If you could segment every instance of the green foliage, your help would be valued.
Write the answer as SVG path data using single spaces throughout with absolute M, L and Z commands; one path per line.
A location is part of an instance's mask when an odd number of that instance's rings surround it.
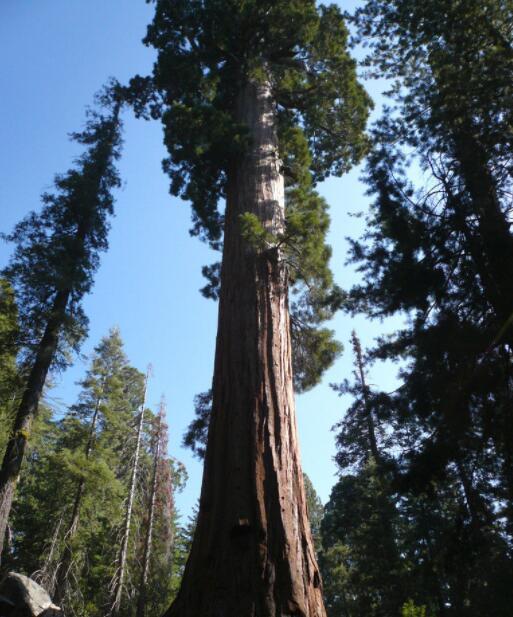
M 48 419 L 45 432 L 35 431 L 36 441 L 20 486 L 20 493 L 14 505 L 13 527 L 15 531 L 12 567 L 29 573 L 38 571 L 43 582 L 50 589 L 66 543 L 70 542 L 73 555 L 72 570 L 65 599 L 67 610 L 75 615 L 84 610 L 83 601 L 101 608 L 115 559 L 115 532 L 121 520 L 127 482 L 126 461 L 130 446 L 129 438 L 133 431 L 134 412 L 141 403 L 144 376 L 130 366 L 122 348 L 122 343 L 118 330 L 113 330 L 95 349 L 90 368 L 80 384 L 82 388 L 78 400 L 58 422 Z M 83 481 L 78 531 L 70 540 L 66 539 L 76 494 Z M 96 422 L 93 428 L 92 421 L 96 411 Z
M 427 613 L 426 612 L 426 607 L 422 606 L 418 607 L 411 599 L 403 606 L 401 616 L 404 617 L 426 617 Z
M 325 592 L 329 614 L 335 616 L 338 610 L 343 607 L 344 614 L 376 616 L 381 615 L 399 615 L 401 606 L 405 601 L 406 564 L 400 560 L 395 534 L 398 523 L 398 514 L 395 508 L 389 480 L 382 474 L 374 461 L 370 459 L 357 475 L 347 475 L 341 478 L 333 489 L 330 499 L 325 508 L 325 516 L 322 522 L 322 537 L 324 550 L 321 559 L 322 576 L 328 581 Z M 342 590 L 344 596 L 338 597 Z
M 285 259 L 288 265 L 291 284 L 291 294 L 290 315 L 295 389 L 299 392 L 305 391 L 318 384 L 325 370 L 331 366 L 342 350 L 341 344 L 334 339 L 334 333 L 321 324 L 330 319 L 343 303 L 344 295 L 334 281 L 329 265 L 332 250 L 326 243 L 329 225 L 328 205 L 313 189 L 308 171 L 309 154 L 304 143 L 302 149 L 302 155 L 295 158 L 293 175 L 286 188 L 286 227 L 283 237 L 279 241 L 283 243 Z M 301 134 L 295 131 L 295 142 L 301 144 Z
M 313 387 L 319 383 L 323 373 L 329 368 L 340 354 L 343 348 L 341 344 L 333 338 L 334 331 L 324 328 L 316 328 L 302 322 L 300 314 L 291 313 L 291 326 L 293 354 L 294 383 L 296 392 L 303 392 Z
M 324 548 L 319 557 L 319 564 L 321 569 L 323 581 L 324 598 L 326 610 L 329 617 L 337 617 L 340 615 L 351 615 L 348 609 L 349 604 L 347 596 L 349 592 L 348 577 L 349 549 L 342 543 L 336 542 Z
M 241 234 L 246 241 L 256 250 L 261 251 L 265 251 L 275 247 L 279 241 L 279 239 L 265 229 L 257 215 L 249 212 L 246 212 L 240 216 Z
M 317 179 L 332 173 L 340 174 L 361 158 L 366 146 L 363 130 L 370 102 L 356 79 L 355 66 L 347 51 L 347 30 L 339 11 L 333 6 L 317 9 L 313 0 L 289 0 L 281 3 L 232 0 L 228 3 L 217 0 L 206 2 L 195 1 L 157 2 L 154 21 L 148 28 L 146 43 L 156 48 L 160 54 L 154 72 L 154 86 L 162 93 L 165 140 L 170 156 L 164 164 L 172 180 L 171 192 L 193 202 L 193 232 L 215 243 L 220 240 L 222 218 L 217 208 L 218 199 L 224 195 L 228 168 L 247 146 L 247 129 L 234 121 L 233 112 L 239 89 L 248 78 L 258 77 L 271 81 L 280 123 L 285 133 L 302 128 L 312 155 L 310 167 Z
M 5 279 L 0 278 L 0 454 L 3 454 L 7 442 L 15 411 L 15 406 L 19 396 L 20 380 L 19 374 L 16 364 L 16 360 L 19 344 L 18 312 L 12 288 Z
M 119 330 L 113 329 L 96 347 L 76 404 L 72 405 L 61 419 L 52 419 L 51 411 L 44 407 L 35 425 L 16 500 L 12 519 L 13 543 L 4 566 L 34 576 L 51 592 L 55 583 L 54 578 L 66 545 L 71 547 L 72 560 L 64 602 L 67 614 L 94 617 L 104 615 L 109 585 L 114 573 L 119 543 L 119 531 L 123 522 L 135 436 L 136 419 L 143 397 L 144 375 L 131 366 L 124 352 Z M 183 464 L 167 457 L 167 447 L 161 447 L 162 456 L 158 463 L 158 485 L 150 575 L 152 594 L 147 606 L 147 616 L 158 616 L 171 600 L 177 588 L 168 575 L 175 567 L 175 538 L 178 526 L 178 514 L 174 508 L 173 493 L 182 490 L 187 478 Z M 132 611 L 137 595 L 154 462 L 155 416 L 147 409 L 144 428 L 140 480 L 137 489 L 129 547 L 127 584 L 123 601 L 126 611 Z M 82 490 L 78 524 L 75 534 L 69 535 L 71 513 L 79 490 Z M 92 422 L 96 409 L 97 413 L 94 427 Z
M 324 509 L 321 501 L 309 477 L 304 472 L 303 477 L 305 489 L 308 512 L 308 516 L 315 548 L 318 554 L 321 549 L 321 523 L 324 513 Z
M 509 593 L 506 583 L 510 570 L 507 544 L 493 510 L 489 479 L 500 469 L 493 452 L 484 452 L 469 441 L 456 452 L 449 452 L 436 443 L 422 451 L 419 446 L 425 437 L 426 424 L 405 405 L 401 391 L 410 389 L 408 382 L 393 395 L 373 391 L 367 384 L 367 363 L 360 349 L 361 362 L 357 363 L 353 381 L 334 387 L 341 394 L 350 394 L 355 399 L 337 426 L 337 461 L 342 476 L 333 489 L 322 525 L 323 551 L 320 559 L 329 614 L 377 615 L 388 606 L 384 614 L 396 615 L 408 599 L 431 615 L 479 615 L 486 611 L 485 602 L 491 603 L 499 615 L 505 614 L 506 605 L 503 601 Z M 358 353 L 357 340 L 353 336 L 353 346 Z M 448 442 L 451 434 L 447 431 L 444 444 Z M 446 464 L 449 456 L 455 463 Z
M 166 573 L 167 578 L 170 582 L 171 592 L 171 596 L 170 601 L 175 598 L 179 590 L 181 581 L 185 567 L 191 548 L 198 515 L 198 506 L 195 506 L 191 514 L 184 525 L 180 524 L 180 520 L 177 516 L 174 523 L 175 527 L 175 533 L 173 557 L 173 562 L 171 570 Z
M 512 576 L 512 426 L 510 421 L 512 370 L 510 317 L 513 312 L 513 298 L 510 287 L 513 239 L 510 228 L 512 164 L 511 83 L 513 72 L 511 36 L 512 2 L 428 0 L 420 4 L 409 0 L 368 0 L 356 13 L 355 24 L 372 49 L 368 61 L 371 72 L 390 79 L 395 108 L 387 109 L 374 131 L 374 147 L 368 161 L 366 181 L 374 198 L 364 237 L 352 245 L 352 257 L 364 278 L 352 291 L 347 305 L 353 310 L 378 318 L 396 315 L 406 318 L 399 331 L 378 340 L 370 359 L 401 361 L 401 386 L 390 395 L 372 395 L 371 404 L 385 424 L 392 443 L 387 455 L 394 462 L 394 489 L 400 496 L 401 529 L 408 541 L 401 544 L 415 584 L 407 597 L 430 614 L 468 615 L 508 615 L 513 597 L 505 581 Z M 352 451 L 343 452 L 343 464 L 355 461 Z
M 314 0 L 289 0 L 280 2 L 231 0 L 227 3 L 216 0 L 171 3 L 159 0 L 145 42 L 158 50 L 158 58 L 152 79 L 135 77 L 125 96 L 140 115 L 162 116 L 169 158 L 164 161 L 164 168 L 171 178 L 171 193 L 192 202 L 193 224 L 192 232 L 219 249 L 222 241 L 223 214 L 218 205 L 226 195 L 227 180 L 249 145 L 247 128 L 236 120 L 237 99 L 248 80 L 263 80 L 269 83 L 275 103 L 280 155 L 286 183 L 286 230 L 281 237 L 272 237 L 253 213 L 243 213 L 241 220 L 242 234 L 248 242 L 261 251 L 279 247 L 287 264 L 299 311 L 293 327 L 296 388 L 300 391 L 313 387 L 341 350 L 329 330 L 318 327 L 340 306 L 340 292 L 334 285 L 329 267 L 331 251 L 326 242 L 329 220 L 326 203 L 315 192 L 313 183 L 331 174 L 340 175 L 360 160 L 368 147 L 364 130 L 371 102 L 357 80 L 355 65 L 347 50 L 348 32 L 340 11 L 333 5 L 316 7 Z M 220 268 L 215 264 L 203 269 L 209 284 L 201 291 L 208 297 L 217 298 L 220 281 Z
M 212 389 L 195 396 L 194 400 L 195 416 L 194 420 L 190 423 L 183 437 L 182 444 L 183 446 L 191 449 L 194 454 L 198 459 L 203 460 L 205 455 L 212 404 Z
M 9 264 L 3 271 L 3 276 L 11 284 L 16 294 L 21 337 L 21 349 L 26 360 L 32 357 L 50 316 L 54 299 L 58 292 L 69 292 L 65 322 L 62 326 L 59 351 L 54 360 L 54 365 L 65 364 L 69 349 L 76 349 L 86 333 L 87 319 L 81 307 L 81 299 L 91 289 L 94 274 L 99 266 L 99 253 L 107 248 L 108 219 L 113 214 L 113 197 L 111 191 L 121 184 L 113 162 L 119 157 L 120 139 L 119 101 L 117 95 L 117 85 L 114 81 L 96 97 L 97 110 L 88 109 L 86 126 L 83 131 L 72 134 L 72 139 L 86 148 L 85 152 L 77 158 L 72 168 L 54 179 L 54 193 L 45 192 L 42 196 L 42 210 L 32 212 L 15 226 L 14 230 L 4 238 L 15 244 L 14 252 Z
M 26 573 L 35 572 L 41 565 L 38 558 L 43 552 L 55 515 L 48 512 L 49 493 L 53 494 L 50 499 L 59 499 L 60 495 L 59 489 L 61 485 L 45 453 L 54 451 L 57 438 L 54 424 L 51 420 L 51 410 L 45 405 L 41 405 L 40 412 L 35 420 L 21 479 L 19 484 L 10 522 L 11 536 L 9 551 L 3 560 L 3 565 L 17 571 L 19 562 L 25 564 L 22 570 Z
M 360 34 L 374 51 L 367 61 L 379 75 L 395 80 L 393 91 L 401 105 L 401 132 L 415 146 L 447 154 L 457 159 L 457 134 L 471 127 L 477 143 L 487 150 L 487 156 L 504 163 L 511 158 L 511 111 L 512 93 L 509 85 L 513 67 L 513 57 L 510 26 L 513 15 L 512 1 L 476 0 L 429 0 L 420 5 L 413 0 L 368 0 L 355 14 Z

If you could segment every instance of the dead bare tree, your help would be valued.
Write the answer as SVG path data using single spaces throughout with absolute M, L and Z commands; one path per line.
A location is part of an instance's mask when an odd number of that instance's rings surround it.
M 149 505 L 148 519 L 145 536 L 141 577 L 139 588 L 137 611 L 137 617 L 144 617 L 146 606 L 146 598 L 147 586 L 150 568 L 150 563 L 152 548 L 153 533 L 158 484 L 158 472 L 162 448 L 162 436 L 163 420 L 166 408 L 164 399 L 162 399 L 160 405 L 156 428 L 154 452 L 152 481 Z
M 144 390 L 143 400 L 140 409 L 137 430 L 137 435 L 129 488 L 128 497 L 126 505 L 123 530 L 117 562 L 116 570 L 110 586 L 111 600 L 109 613 L 113 616 L 119 615 L 126 571 L 131 522 L 137 482 L 139 471 L 139 464 L 141 443 L 145 413 L 146 396 L 148 380 L 151 372 L 151 366 L 149 366 L 147 371 Z

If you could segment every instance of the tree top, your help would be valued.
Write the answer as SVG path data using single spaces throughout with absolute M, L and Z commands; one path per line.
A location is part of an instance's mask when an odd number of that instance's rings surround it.
M 217 208 L 218 201 L 225 196 L 226 176 L 231 165 L 247 146 L 247 128 L 237 123 L 234 115 L 238 93 L 248 80 L 262 79 L 269 83 L 275 101 L 280 142 L 287 144 L 280 154 L 283 160 L 296 153 L 288 151 L 300 140 L 287 138 L 293 128 L 304 133 L 310 154 L 309 167 L 315 182 L 331 174 L 340 175 L 361 159 L 366 149 L 364 130 L 371 102 L 357 79 L 355 63 L 347 51 L 348 32 L 339 9 L 334 5 L 317 7 L 314 0 L 173 0 L 157 0 L 154 20 L 149 27 L 145 42 L 159 50 L 150 89 L 161 94 L 159 105 L 153 107 L 154 115 L 161 115 L 165 126 L 165 143 L 170 154 L 163 164 L 171 179 L 171 193 L 192 202 L 194 226 L 192 232 L 214 243 L 220 239 L 222 218 Z M 132 91 L 148 97 L 148 81 L 139 77 L 131 81 Z

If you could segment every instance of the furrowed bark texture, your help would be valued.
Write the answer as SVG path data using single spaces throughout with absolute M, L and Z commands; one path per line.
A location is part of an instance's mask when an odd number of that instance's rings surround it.
M 217 342 L 213 386 L 213 405 L 206 456 L 198 522 L 191 552 L 178 597 L 167 613 L 167 617 L 325 617 L 320 578 L 311 537 L 299 455 L 292 381 L 287 271 L 277 249 L 257 250 L 241 236 L 240 215 L 247 212 L 255 213 L 268 231 L 279 232 L 284 228 L 284 184 L 278 152 L 273 99 L 267 85 L 250 81 L 240 92 L 237 112 L 238 120 L 248 126 L 252 142 L 247 154 L 236 163 L 229 174 Z

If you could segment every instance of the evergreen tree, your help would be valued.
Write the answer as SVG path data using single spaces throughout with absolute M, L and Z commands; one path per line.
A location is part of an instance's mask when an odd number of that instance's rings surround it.
M 85 379 L 81 382 L 82 388 L 78 403 L 70 409 L 70 413 L 63 421 L 62 430 L 69 443 L 68 448 L 69 456 L 67 464 L 74 465 L 82 471 L 78 478 L 70 517 L 66 524 L 63 536 L 64 547 L 48 585 L 47 589 L 55 589 L 54 599 L 60 605 L 65 598 L 68 584 L 69 572 L 76 549 L 74 539 L 78 530 L 80 513 L 88 486 L 98 475 L 98 463 L 109 466 L 114 472 L 116 460 L 122 458 L 124 434 L 130 425 L 133 415 L 133 410 L 139 406 L 143 388 L 142 375 L 130 366 L 123 350 L 122 341 L 118 330 L 112 330 L 95 349 L 95 354 Z M 84 445 L 81 452 L 79 447 L 80 440 Z M 62 449 L 59 456 L 65 455 L 66 450 Z
M 457 512 L 458 528 L 442 523 L 459 561 L 449 566 L 441 589 L 449 596 L 445 615 L 508 615 L 512 598 L 507 581 L 512 577 L 511 468 L 511 357 L 513 298 L 509 283 L 513 240 L 509 219 L 511 204 L 511 79 L 513 75 L 511 28 L 512 2 L 429 0 L 421 4 L 408 0 L 369 0 L 355 15 L 360 34 L 371 44 L 370 67 L 392 81 L 396 108 L 387 111 L 375 130 L 375 147 L 369 159 L 367 181 L 376 198 L 370 213 L 366 237 L 353 244 L 352 256 L 365 278 L 352 292 L 349 306 L 377 318 L 397 314 L 407 315 L 405 326 L 391 337 L 379 339 L 373 358 L 403 360 L 402 385 L 384 406 L 389 409 L 402 453 L 400 463 L 401 491 L 412 498 L 432 499 L 435 512 L 441 504 Z M 410 181 L 411 160 L 424 171 L 425 185 L 418 187 Z M 452 495 L 447 503 L 438 496 Z
M 165 450 L 161 449 L 162 457 L 159 462 L 157 478 L 157 488 L 154 523 L 154 539 L 152 547 L 147 589 L 151 591 L 146 598 L 146 614 L 159 617 L 175 597 L 190 546 L 184 543 L 185 539 L 179 524 L 179 514 L 174 503 L 174 494 L 183 490 L 187 477 L 184 466 L 174 458 L 168 458 L 164 456 Z M 141 519 L 144 523 L 148 523 L 148 512 Z
M 0 278 L 0 453 L 2 456 L 8 439 L 13 419 L 13 414 L 17 398 L 17 393 L 20 381 L 16 364 L 16 359 L 19 346 L 18 313 L 13 291 L 9 283 L 4 279 Z
M 130 478 L 125 508 L 125 513 L 122 527 L 115 573 L 110 586 L 111 596 L 111 603 L 109 609 L 109 614 L 116 615 L 120 614 L 124 585 L 127 572 L 128 562 L 129 541 L 132 529 L 132 519 L 141 464 L 140 461 L 145 415 L 146 410 L 145 405 L 148 380 L 150 373 L 150 368 L 148 368 L 144 389 L 144 393 L 137 420 L 136 436 L 133 453 L 130 457 L 132 461 L 130 472 Z
M 149 502 L 154 494 L 152 542 L 148 560 L 147 587 L 152 591 L 147 596 L 145 615 L 159 617 L 175 596 L 189 550 L 188 531 L 179 528 L 179 514 L 173 504 L 173 493 L 182 490 L 187 480 L 186 470 L 180 462 L 167 456 L 165 423 L 158 431 L 159 417 L 146 408 L 141 433 L 137 481 L 133 484 L 133 457 L 140 420 L 140 410 L 144 387 L 144 375 L 129 365 L 118 329 L 113 329 L 96 347 L 76 404 L 72 405 L 61 419 L 55 420 L 51 410 L 43 405 L 36 419 L 13 509 L 12 522 L 12 550 L 5 555 L 5 567 L 31 575 L 49 591 L 70 616 L 103 617 L 109 606 L 109 585 L 115 576 L 126 525 L 126 505 L 133 486 L 133 494 L 130 533 L 126 547 L 125 572 L 119 610 L 124 614 L 130 613 L 140 591 L 149 518 Z M 159 457 L 155 457 L 156 436 L 160 432 Z M 157 473 L 154 484 L 155 461 Z
M 344 475 L 334 487 L 325 509 L 325 515 L 322 524 L 323 551 L 321 561 L 323 577 L 326 581 L 325 592 L 328 615 L 335 617 L 340 613 L 349 617 L 380 616 L 393 617 L 400 614 L 401 607 L 408 598 L 408 580 L 403 569 L 405 564 L 400 560 L 395 531 L 399 523 L 398 513 L 394 506 L 389 485 L 376 468 L 376 464 L 371 458 L 359 473 Z
M 151 567 L 156 555 L 153 549 L 155 531 L 159 531 L 159 541 L 165 549 L 161 558 L 168 566 L 171 562 L 173 538 L 173 495 L 172 468 L 166 456 L 168 443 L 165 420 L 166 406 L 162 400 L 155 423 L 153 445 L 153 465 L 150 488 L 147 501 L 148 506 L 146 519 L 141 566 L 141 573 L 138 591 L 137 617 L 144 617 L 147 610 L 147 593 L 150 576 L 154 571 Z
M 152 555 L 152 550 L 155 516 L 155 510 L 157 497 L 158 475 L 159 460 L 161 456 L 162 438 L 162 425 L 165 406 L 161 402 L 157 423 L 154 451 L 154 460 L 149 499 L 149 506 L 144 539 L 140 582 L 138 592 L 137 613 L 137 617 L 144 617 L 146 610 L 148 581 L 150 570 L 150 563 Z
M 173 567 L 171 571 L 171 579 L 172 599 L 174 600 L 179 591 L 187 560 L 190 554 L 191 549 L 198 516 L 198 506 L 194 506 L 193 510 L 191 514 L 184 525 L 178 524 L 177 520 L 175 524 L 175 536 L 173 560 Z
M 20 222 L 7 238 L 15 244 L 14 254 L 4 274 L 16 293 L 20 326 L 24 339 L 24 363 L 27 367 L 27 377 L 0 471 L 0 556 L 3 548 L 4 538 L 15 490 L 32 424 L 49 370 L 65 363 L 67 350 L 77 348 L 85 333 L 87 320 L 81 308 L 82 297 L 90 290 L 99 261 L 99 252 L 107 248 L 108 217 L 112 214 L 113 202 L 111 190 L 120 184 L 113 162 L 119 155 L 120 138 L 119 103 L 116 85 L 112 84 L 99 98 L 101 111 L 90 111 L 86 129 L 73 135 L 74 140 L 86 146 L 86 152 L 76 160 L 75 166 L 65 174 L 55 177 L 55 193 L 45 193 L 42 198 L 43 207 L 40 213 L 33 212 Z
M 329 250 L 325 243 L 328 220 L 325 204 L 314 191 L 314 182 L 332 173 L 341 174 L 359 160 L 367 145 L 362 133 L 370 103 L 356 79 L 354 63 L 346 51 L 347 31 L 339 11 L 334 6 L 317 8 L 313 0 L 269 2 L 213 1 L 159 2 L 145 41 L 159 50 L 152 83 L 162 96 L 161 112 L 169 156 L 165 163 L 173 193 L 191 201 L 193 209 L 193 231 L 217 247 L 223 238 L 218 336 L 212 392 L 212 410 L 198 523 L 181 590 L 168 615 L 224 614 L 242 617 L 256 613 L 324 615 L 318 571 L 307 518 L 305 493 L 298 455 L 293 399 L 288 292 L 290 282 L 299 292 L 296 302 L 307 333 L 323 319 L 336 297 L 328 266 Z M 324 335 L 312 337 L 314 370 L 303 371 L 309 386 L 336 351 Z M 144 79 L 132 82 L 144 95 Z M 223 215 L 218 207 L 221 197 L 227 200 Z
M 313 542 L 317 555 L 321 549 L 321 523 L 324 513 L 324 509 L 321 501 L 310 479 L 306 473 L 304 473 L 303 478 L 304 482 L 308 513 L 308 517 L 312 534 Z
M 327 582 L 325 593 L 329 615 L 366 616 L 398 616 L 407 597 L 408 584 L 404 561 L 400 556 L 399 537 L 400 517 L 392 484 L 393 461 L 388 451 L 389 441 L 381 413 L 381 403 L 385 395 L 372 392 L 367 382 L 367 371 L 359 339 L 354 331 L 351 338 L 355 360 L 354 381 L 332 386 L 339 394 L 350 393 L 355 399 L 341 422 L 334 427 L 337 431 L 337 461 L 341 477 L 333 489 L 322 523 L 323 552 L 321 562 L 323 574 Z
M 12 570 L 29 574 L 38 570 L 41 564 L 39 559 L 45 548 L 53 530 L 50 522 L 48 509 L 49 501 L 58 500 L 60 496 L 59 492 L 54 490 L 58 486 L 56 477 L 59 473 L 52 465 L 51 456 L 55 451 L 58 438 L 56 427 L 52 420 L 52 410 L 42 402 L 40 412 L 34 421 L 33 438 L 29 445 L 24 463 L 24 470 L 17 489 L 17 496 L 13 508 L 13 513 L 8 527 L 9 531 L 2 560 L 2 572 Z M 55 521 L 55 511 L 50 513 L 51 521 Z
M 108 580 L 112 577 L 115 558 L 113 536 L 121 521 L 127 482 L 125 464 L 127 436 L 133 432 L 134 411 L 140 405 L 144 375 L 129 365 L 118 330 L 112 330 L 97 346 L 85 377 L 80 383 L 81 389 L 77 403 L 70 407 L 62 419 L 53 422 L 47 413 L 34 429 L 34 437 L 13 509 L 14 547 L 6 565 L 28 574 L 37 573 L 37 577 L 70 614 L 101 612 Z

